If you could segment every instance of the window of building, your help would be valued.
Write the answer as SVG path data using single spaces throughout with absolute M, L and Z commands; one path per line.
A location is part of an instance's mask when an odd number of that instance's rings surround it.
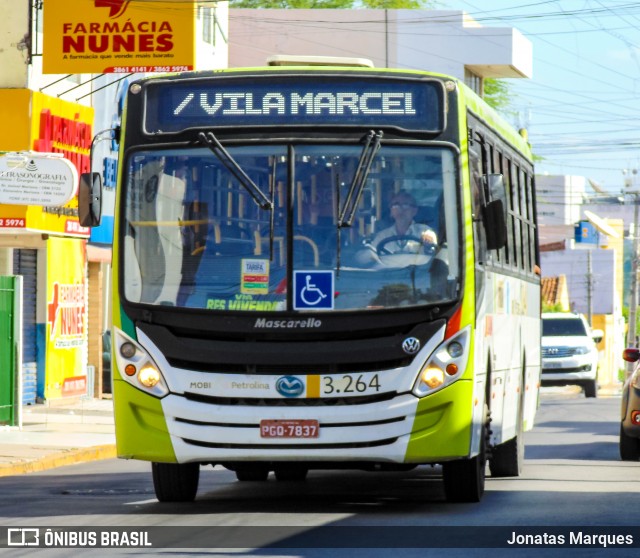
M 202 10 L 201 14 L 203 26 L 203 41 L 207 43 L 215 46 L 215 23 L 216 15 L 214 7 L 202 7 L 201 10 Z
M 464 83 L 468 86 L 476 93 L 480 96 L 483 96 L 484 90 L 484 82 L 483 78 L 465 67 L 465 72 Z

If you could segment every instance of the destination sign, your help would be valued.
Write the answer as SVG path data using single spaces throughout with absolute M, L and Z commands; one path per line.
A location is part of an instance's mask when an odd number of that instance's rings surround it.
M 443 89 L 440 83 L 435 81 L 334 78 L 311 76 L 288 77 L 266 76 L 267 79 L 215 79 L 183 81 L 164 81 L 151 83 L 146 87 L 145 133 L 175 133 L 189 128 L 243 126 L 335 126 L 340 125 L 382 127 L 389 126 L 413 131 L 440 132 L 444 126 Z

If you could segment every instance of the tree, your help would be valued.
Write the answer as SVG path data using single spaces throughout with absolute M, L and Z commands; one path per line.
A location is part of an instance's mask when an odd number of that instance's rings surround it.
M 542 306 L 541 311 L 546 313 L 553 312 L 564 312 L 566 311 L 562 304 L 558 303 L 554 304 L 550 304 L 546 302 L 542 302 Z
M 513 115 L 513 111 L 507 111 L 513 96 L 510 86 L 505 80 L 490 78 L 486 78 L 484 81 L 484 99 L 489 105 L 503 113 Z
M 248 8 L 255 9 L 259 8 L 270 9 L 346 9 L 359 7 L 377 9 L 410 9 L 427 8 L 435 3 L 431 0 L 230 0 L 229 5 L 232 8 Z
M 515 97 L 512 88 L 512 84 L 505 80 L 490 78 L 484 79 L 484 93 L 483 97 L 486 102 L 518 128 L 520 127 L 518 123 L 518 112 L 513 108 L 512 103 Z M 543 161 L 543 157 L 533 154 L 533 158 L 536 163 Z

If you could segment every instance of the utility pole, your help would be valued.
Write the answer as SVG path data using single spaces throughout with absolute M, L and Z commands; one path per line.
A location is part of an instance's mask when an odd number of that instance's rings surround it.
M 638 199 L 638 194 L 634 194 L 633 198 L 634 202 L 633 240 L 631 281 L 630 288 L 630 297 L 629 322 L 628 338 L 627 342 L 629 347 L 635 346 L 636 340 L 636 325 L 637 303 L 637 285 L 638 263 L 638 252 L 640 235 L 638 233 L 639 218 Z
M 631 275 L 630 293 L 629 316 L 627 343 L 627 347 L 636 347 L 636 320 L 638 301 L 638 252 L 640 241 L 640 234 L 638 234 L 639 220 L 639 216 L 638 197 L 640 193 L 637 189 L 627 193 L 633 196 L 634 209 L 633 232 L 632 266 Z M 628 363 L 626 376 L 629 377 L 633 373 L 634 363 Z M 632 178 L 629 180 L 628 186 L 633 186 Z M 634 169 L 633 172 L 634 178 L 638 171 Z
M 592 261 L 592 250 L 588 248 L 587 253 L 587 299 L 588 317 L 589 325 L 593 328 L 593 284 Z

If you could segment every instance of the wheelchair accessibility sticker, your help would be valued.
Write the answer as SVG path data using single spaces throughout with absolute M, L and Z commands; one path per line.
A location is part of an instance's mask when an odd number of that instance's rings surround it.
M 334 271 L 294 271 L 294 310 L 311 309 L 333 309 L 334 305 Z

